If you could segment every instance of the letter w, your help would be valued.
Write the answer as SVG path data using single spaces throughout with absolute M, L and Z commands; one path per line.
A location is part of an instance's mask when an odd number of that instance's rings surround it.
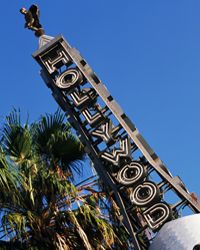
M 101 158 L 102 158 L 118 166 L 119 165 L 119 161 L 121 157 L 126 158 L 131 158 L 131 150 L 130 139 L 127 137 L 126 137 L 120 140 L 120 148 L 115 148 L 111 151 L 113 152 L 105 152 L 101 154 Z

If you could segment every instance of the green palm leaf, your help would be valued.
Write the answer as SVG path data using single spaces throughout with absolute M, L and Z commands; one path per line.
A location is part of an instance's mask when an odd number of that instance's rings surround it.
M 75 249 L 79 250 L 86 249 L 128 249 L 127 244 L 128 240 L 126 232 L 116 222 L 117 216 L 109 216 L 109 210 L 113 207 L 111 203 L 105 203 L 106 195 L 101 191 L 97 181 L 89 178 L 75 186 L 72 181 L 73 169 L 80 173 L 82 160 L 84 159 L 84 152 L 83 147 L 79 141 L 72 133 L 69 126 L 65 121 L 65 116 L 59 109 L 53 115 L 47 114 L 43 116 L 36 122 L 29 126 L 27 122 L 22 126 L 19 111 L 13 110 L 7 117 L 7 121 L 2 130 L 0 150 L 0 229 L 1 234 L 0 239 L 0 249 L 25 249 L 29 250 L 50 249 Z M 3 241 L 6 238 L 9 242 Z
M 47 113 L 46 116 L 42 116 L 38 123 L 33 124 L 32 127 L 33 138 L 36 148 L 35 146 L 36 151 L 42 155 L 45 160 L 51 163 L 54 163 L 54 165 L 58 164 L 64 171 L 67 170 L 71 172 L 73 169 L 80 173 L 80 161 L 84 159 L 84 150 L 82 145 L 72 134 L 70 130 L 70 126 L 65 121 L 65 115 L 60 112 L 62 111 L 58 110 L 52 115 Z
M 7 190 L 7 191 L 10 190 L 14 187 L 15 187 L 15 183 L 17 176 L 16 172 L 11 167 L 6 159 L 6 157 L 3 150 L 1 146 L 0 147 L 0 189 L 1 191 L 4 190 L 4 191 Z M 0 192 L 1 193 L 3 192 Z
M 11 159 L 17 163 L 21 162 L 25 159 L 30 159 L 31 157 L 32 145 L 32 140 L 29 128 L 27 123 L 23 126 L 21 125 L 20 116 L 20 111 L 16 111 L 15 108 L 6 118 L 6 123 L 3 128 L 2 131 L 2 135 L 1 140 L 6 154 L 10 156 Z

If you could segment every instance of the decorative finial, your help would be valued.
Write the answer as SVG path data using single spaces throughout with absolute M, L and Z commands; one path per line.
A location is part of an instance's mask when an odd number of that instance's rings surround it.
M 25 28 L 27 28 L 35 32 L 36 37 L 40 37 L 40 36 L 44 35 L 44 30 L 41 25 L 39 20 L 40 14 L 40 13 L 39 9 L 37 5 L 31 5 L 31 6 L 28 11 L 24 7 L 20 9 L 20 12 L 24 15 L 26 23 L 25 24 Z

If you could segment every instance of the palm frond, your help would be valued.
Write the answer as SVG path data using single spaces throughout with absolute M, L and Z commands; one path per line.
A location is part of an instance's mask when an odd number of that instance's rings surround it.
M 69 126 L 65 121 L 65 116 L 59 109 L 53 115 L 47 114 L 41 117 L 39 121 L 34 123 L 29 126 L 27 121 L 23 126 L 20 117 L 20 111 L 13 110 L 8 117 L 2 131 L 0 151 L 0 227 L 1 239 L 9 240 L 9 244 L 10 249 L 25 249 L 29 250 L 50 249 L 75 249 L 79 250 L 84 249 L 95 249 L 99 250 L 120 249 L 128 249 L 127 243 L 128 238 L 126 233 L 117 221 L 119 212 L 114 200 L 110 196 L 105 194 L 107 190 L 103 185 L 99 185 L 97 176 L 90 177 L 74 185 L 70 178 L 73 175 L 74 171 L 81 172 L 82 161 L 84 158 L 84 149 L 80 142 L 72 133 Z M 12 193 L 16 195 L 16 199 L 12 198 Z M 2 245 L 7 247 L 8 245 L 1 241 Z M 5 228 L 5 235 L 2 233 Z
M 35 144 L 35 148 L 37 152 L 43 155 L 43 158 L 52 163 L 57 164 L 64 170 L 72 171 L 72 169 L 76 170 L 79 174 L 81 171 L 81 162 L 84 158 L 84 150 L 82 144 L 71 133 L 69 124 L 65 122 L 65 115 L 60 112 L 62 111 L 58 110 L 53 114 L 46 114 L 46 116 L 42 116 L 38 123 L 34 123 L 32 126 L 32 130 L 33 138 Z
M 25 159 L 30 159 L 31 155 L 32 145 L 32 141 L 31 134 L 27 123 L 23 127 L 21 124 L 20 115 L 20 111 L 18 111 L 14 109 L 6 118 L 6 122 L 3 127 L 1 141 L 6 154 L 10 156 L 11 159 L 17 163 L 21 162 Z
M 4 190 L 4 192 L 10 190 L 17 187 L 16 186 L 17 173 L 11 166 L 6 159 L 5 153 L 4 152 L 1 146 L 0 147 L 0 189 L 1 191 Z

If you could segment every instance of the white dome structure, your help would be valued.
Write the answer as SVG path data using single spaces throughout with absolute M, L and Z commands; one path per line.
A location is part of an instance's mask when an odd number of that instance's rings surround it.
M 153 241 L 149 249 L 150 250 L 195 250 L 200 249 L 200 214 L 194 214 L 196 215 L 192 215 L 180 218 L 169 222 L 164 225 L 159 232 Z M 199 243 L 199 248 L 195 245 L 198 245 Z

